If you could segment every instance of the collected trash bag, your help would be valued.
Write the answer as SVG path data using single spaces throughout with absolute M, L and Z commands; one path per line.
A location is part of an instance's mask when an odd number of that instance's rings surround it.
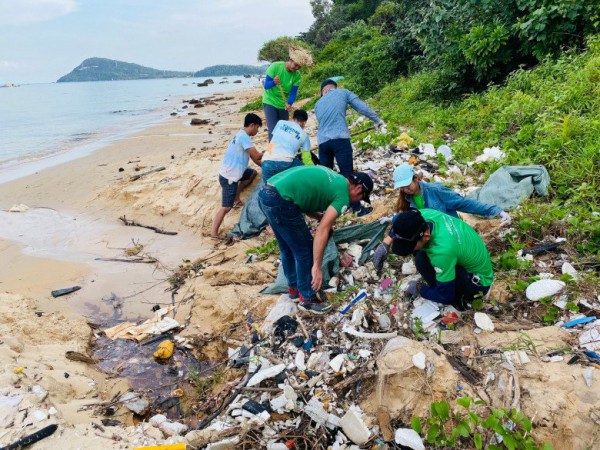
M 534 165 L 530 166 L 503 166 L 494 172 L 485 183 L 482 188 L 472 192 L 466 197 L 485 203 L 496 205 L 504 210 L 516 207 L 521 201 L 530 197 L 534 192 L 540 196 L 546 196 L 548 193 L 548 187 L 550 183 L 550 177 L 545 167 L 541 165 Z
M 234 226 L 232 231 L 228 233 L 228 237 L 243 239 L 248 239 L 257 235 L 268 225 L 267 219 L 266 217 L 260 208 L 258 201 L 258 193 L 265 183 L 261 180 L 251 194 L 244 205 L 241 212 L 239 222 Z
M 367 224 L 359 224 L 346 227 L 336 230 L 330 238 L 324 251 L 322 267 L 323 277 L 323 286 L 327 287 L 329 281 L 339 270 L 339 255 L 337 249 L 337 244 L 350 243 L 367 239 L 371 239 L 364 247 L 360 259 L 361 264 L 365 262 L 374 248 L 378 245 L 387 227 L 387 223 L 381 223 L 377 220 Z M 281 265 L 279 265 L 277 277 L 274 283 L 261 291 L 264 294 L 279 294 L 288 292 L 288 284 Z

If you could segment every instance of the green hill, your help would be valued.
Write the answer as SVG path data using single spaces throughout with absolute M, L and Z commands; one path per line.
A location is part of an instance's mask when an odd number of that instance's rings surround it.
M 58 79 L 57 82 L 107 81 L 116 80 L 130 80 L 145 79 L 168 78 L 189 77 L 193 77 L 193 72 L 184 72 L 160 70 L 142 66 L 135 64 L 103 58 L 95 58 L 85 59 L 81 64 L 68 74 Z
M 258 75 L 264 74 L 268 65 L 261 66 L 241 65 L 216 65 L 214 66 L 209 66 L 194 73 L 194 77 L 226 76 Z

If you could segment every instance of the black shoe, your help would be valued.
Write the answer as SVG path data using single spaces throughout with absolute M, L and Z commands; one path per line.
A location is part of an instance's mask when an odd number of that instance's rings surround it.
M 373 210 L 373 208 L 371 207 L 365 207 L 361 206 L 360 209 L 357 210 L 353 210 L 357 217 L 361 217 L 370 214 Z
M 297 305 L 301 310 L 317 315 L 324 315 L 328 313 L 332 309 L 332 305 L 329 303 L 320 302 L 316 300 L 305 300 L 307 301 L 302 301 Z

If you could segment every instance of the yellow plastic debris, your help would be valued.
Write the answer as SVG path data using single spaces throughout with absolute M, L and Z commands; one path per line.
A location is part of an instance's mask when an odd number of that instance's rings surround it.
M 168 444 L 155 446 L 137 447 L 133 449 L 135 450 L 186 450 L 186 444 L 184 443 L 178 443 L 176 444 Z
M 174 350 L 174 343 L 169 340 L 164 340 L 158 345 L 157 350 L 153 355 L 155 358 L 162 359 L 168 359 L 172 357 Z
M 21 373 L 24 369 L 24 367 L 20 366 L 22 367 L 17 368 L 14 372 L 16 374 L 17 374 Z
M 398 146 L 408 148 L 414 141 L 415 140 L 411 137 L 405 132 L 403 132 L 399 137 L 397 143 Z

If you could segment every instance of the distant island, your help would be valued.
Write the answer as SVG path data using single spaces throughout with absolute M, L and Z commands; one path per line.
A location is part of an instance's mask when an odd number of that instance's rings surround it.
M 229 76 L 258 75 L 264 74 L 269 65 L 260 66 L 242 65 L 213 65 L 205 68 L 194 73 L 194 77 Z
M 94 57 L 85 60 L 68 74 L 59 78 L 56 82 L 74 82 L 97 81 L 128 80 L 167 78 L 203 77 L 216 76 L 230 76 L 253 75 L 263 74 L 268 66 L 232 65 L 221 65 L 211 66 L 196 72 L 187 72 L 160 70 L 147 67 L 136 64 L 103 58 Z

